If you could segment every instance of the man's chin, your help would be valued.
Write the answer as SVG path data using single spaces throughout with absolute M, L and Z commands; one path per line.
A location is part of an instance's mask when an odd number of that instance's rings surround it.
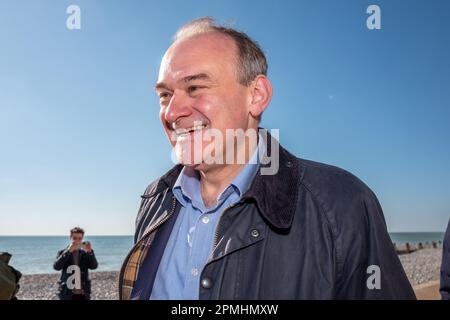
M 198 171 L 206 172 L 210 170 L 218 167 L 222 165 L 216 164 L 209 164 L 204 162 L 198 163 L 193 163 L 187 162 L 185 163 L 181 162 L 179 163 L 186 167 L 187 167 L 190 169 Z

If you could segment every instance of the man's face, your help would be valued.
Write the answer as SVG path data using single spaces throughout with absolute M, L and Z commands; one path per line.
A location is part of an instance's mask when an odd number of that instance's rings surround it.
M 215 33 L 208 33 L 177 41 L 167 51 L 161 63 L 156 91 L 160 98 L 160 119 L 172 145 L 192 152 L 189 158 L 193 159 L 193 138 L 202 134 L 208 129 L 218 129 L 224 138 L 226 129 L 241 129 L 246 130 L 255 122 L 250 120 L 249 103 L 251 98 L 249 88 L 240 84 L 238 80 L 236 66 L 236 57 L 237 49 L 233 40 L 223 35 Z M 222 150 L 215 150 L 213 152 L 225 155 L 225 141 Z M 205 141 L 199 146 L 203 151 L 210 142 Z M 195 164 L 196 169 L 204 168 L 205 164 Z M 194 124 L 201 125 L 194 128 Z
M 81 233 L 73 233 L 70 238 L 71 238 L 71 241 L 76 244 L 80 244 L 82 242 L 84 235 Z

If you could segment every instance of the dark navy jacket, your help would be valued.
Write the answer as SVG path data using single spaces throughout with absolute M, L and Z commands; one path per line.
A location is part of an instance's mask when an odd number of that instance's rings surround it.
M 381 207 L 374 193 L 360 180 L 348 172 L 333 166 L 297 158 L 280 146 L 276 140 L 270 138 L 266 149 L 270 155 L 273 144 L 279 146 L 279 169 L 276 175 L 265 175 L 257 174 L 252 184 L 239 203 L 222 214 L 216 230 L 217 239 L 210 259 L 200 274 L 199 299 L 415 299 L 415 295 L 397 256 L 387 230 Z M 180 207 L 171 191 L 182 167 L 178 165 L 148 187 L 144 193 L 136 222 L 135 246 L 125 260 L 120 275 L 120 299 L 148 299 L 160 260 Z
M 441 298 L 444 300 L 450 300 L 450 219 L 447 228 L 444 239 L 442 260 L 440 280 L 440 288 Z
M 69 249 L 59 250 L 53 266 L 55 270 L 60 271 L 61 269 L 61 274 L 60 278 L 58 282 L 58 295 L 61 300 L 71 300 L 72 296 L 72 290 L 68 289 L 66 283 L 68 279 L 72 274 L 67 272 L 67 268 L 72 264 L 72 253 L 67 250 Z M 89 253 L 83 250 L 79 250 L 79 255 L 80 259 L 79 264 L 81 275 L 81 282 L 82 288 L 87 299 L 90 299 L 91 289 L 91 282 L 89 276 L 89 269 L 96 269 L 98 265 L 94 252 L 92 251 Z

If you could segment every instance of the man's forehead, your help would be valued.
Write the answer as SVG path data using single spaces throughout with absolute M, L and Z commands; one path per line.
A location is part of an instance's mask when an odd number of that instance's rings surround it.
M 161 67 L 159 74 L 157 83 L 170 83 L 187 82 L 190 80 L 198 80 L 196 79 L 204 80 L 212 80 L 213 78 L 211 71 L 211 66 L 205 65 L 202 63 L 189 63 L 191 64 L 179 65 L 172 65 L 170 64 L 164 67 L 165 68 Z
M 225 64 L 229 60 L 234 59 L 234 48 L 229 43 L 230 40 L 223 37 L 201 37 L 199 36 L 192 39 L 187 39 L 176 42 L 167 50 L 161 62 L 158 78 L 158 82 L 163 81 L 176 81 L 191 74 L 196 74 L 202 72 L 206 72 L 211 69 L 212 70 Z

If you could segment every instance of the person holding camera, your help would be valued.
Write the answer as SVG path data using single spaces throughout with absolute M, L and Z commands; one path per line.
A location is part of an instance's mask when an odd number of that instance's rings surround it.
M 70 230 L 70 240 L 71 242 L 67 248 L 59 251 L 53 266 L 55 270 L 62 271 L 58 284 L 58 295 L 61 300 L 90 300 L 91 288 L 91 283 L 88 270 L 93 270 L 97 268 L 98 264 L 90 242 L 83 242 L 84 234 L 84 230 L 78 227 L 76 227 Z

